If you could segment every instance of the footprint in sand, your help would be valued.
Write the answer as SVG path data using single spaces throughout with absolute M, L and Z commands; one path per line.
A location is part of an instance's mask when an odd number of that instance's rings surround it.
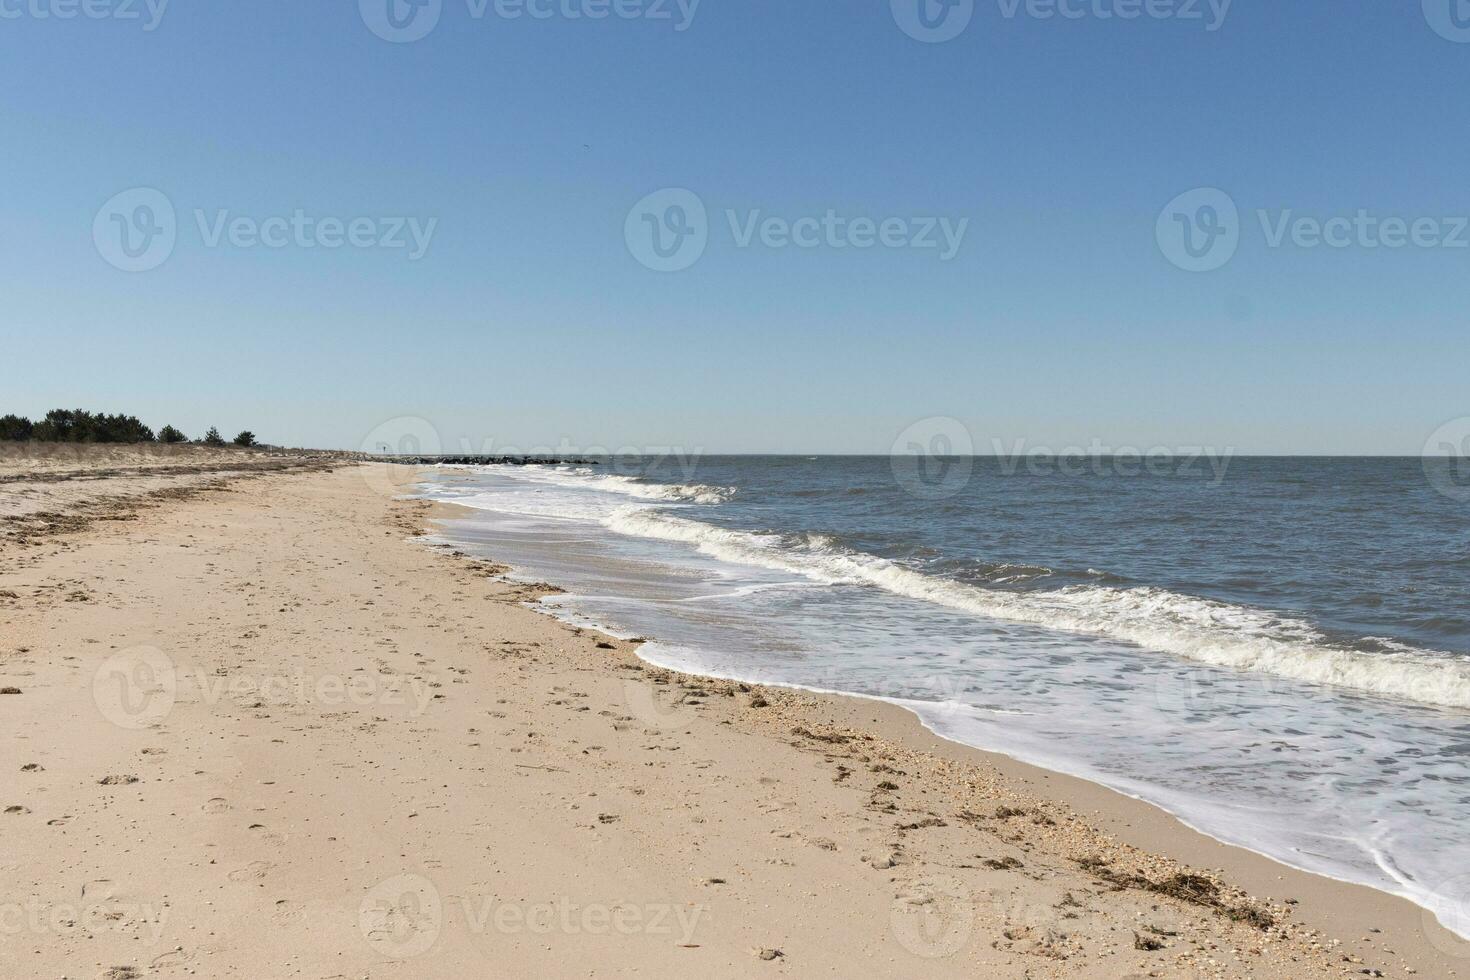
M 273 921 L 282 925 L 303 923 L 305 919 L 305 909 L 286 900 L 278 900 L 270 916 Z
M 155 970 L 185 965 L 193 958 L 192 954 L 179 948 L 156 957 L 150 964 L 150 967 Z
M 274 846 L 281 847 L 285 845 L 289 839 L 289 835 L 283 832 L 269 830 L 262 824 L 255 823 L 246 828 L 251 831 L 258 831 L 261 840 Z
M 95 901 L 105 901 L 113 898 L 116 891 L 116 883 L 109 879 L 94 879 L 83 884 L 82 893 L 83 898 Z
M 274 866 L 271 862 L 255 861 L 242 868 L 229 872 L 227 876 L 229 880 L 236 882 L 252 881 L 264 878 Z
M 201 810 L 206 813 L 222 813 L 227 811 L 232 808 L 224 798 L 212 798 L 201 806 Z

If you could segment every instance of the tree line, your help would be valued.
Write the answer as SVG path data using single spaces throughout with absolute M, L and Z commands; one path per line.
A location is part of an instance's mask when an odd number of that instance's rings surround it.
M 168 424 L 156 433 L 134 416 L 111 415 L 80 410 L 57 409 L 48 412 L 42 420 L 34 423 L 28 418 L 12 414 L 0 416 L 0 441 L 32 441 L 74 443 L 105 443 L 128 444 L 151 443 L 179 444 L 193 441 L 207 446 L 223 446 L 227 444 L 216 427 L 210 427 L 201 439 L 191 440 L 180 430 Z M 256 436 L 247 429 L 230 441 L 236 446 L 251 447 L 257 445 Z

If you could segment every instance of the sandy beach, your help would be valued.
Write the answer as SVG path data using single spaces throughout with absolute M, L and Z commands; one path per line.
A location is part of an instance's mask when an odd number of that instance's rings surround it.
M 333 457 L 195 453 L 189 459 L 5 458 L 0 479 L 0 719 L 7 737 L 0 767 L 0 977 L 370 978 L 572 976 L 1125 978 L 1129 977 L 1464 976 L 1470 949 L 1405 900 L 1303 873 L 1195 833 L 1160 810 L 1094 785 L 938 739 L 894 705 L 674 674 L 639 661 L 638 644 L 567 626 L 527 605 L 553 588 L 507 580 L 504 566 L 424 543 L 445 508 L 406 498 L 418 470 Z

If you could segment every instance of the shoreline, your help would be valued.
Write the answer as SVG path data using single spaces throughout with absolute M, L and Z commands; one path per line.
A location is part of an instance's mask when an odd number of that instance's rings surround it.
M 972 744 L 945 735 L 932 727 L 916 709 L 898 699 L 838 690 L 813 688 L 784 682 L 762 681 L 732 675 L 714 674 L 672 666 L 649 659 L 640 650 L 639 655 L 647 663 L 675 673 L 797 692 L 835 699 L 871 702 L 901 711 L 921 729 L 924 742 L 930 739 L 982 756 L 990 764 L 1002 768 L 998 760 L 1015 767 L 1018 774 L 1062 777 L 1158 812 L 1166 820 L 1175 822 L 1187 833 L 1203 838 L 1204 842 L 1264 860 L 1276 868 L 1365 891 L 1383 899 L 1406 902 L 1417 913 L 1423 913 L 1426 925 L 1436 925 L 1436 938 L 1451 945 L 1465 944 L 1470 951 L 1470 941 L 1445 928 L 1430 909 L 1406 894 L 1391 891 L 1363 882 L 1298 866 L 1264 851 L 1216 836 L 1163 804 L 1109 783 L 1105 778 L 1068 770 L 1061 761 L 1054 765 L 1025 758 L 1000 748 Z M 1372 926 L 1357 931 L 1380 932 Z M 850 710 L 852 716 L 861 715 L 861 710 Z M 1185 863 L 1200 863 L 1200 859 L 1190 859 Z M 1256 894 L 1263 889 L 1246 889 Z M 1204 854 L 1208 848 L 1201 848 L 1197 853 Z M 1135 844 L 1147 850 L 1149 845 Z
M 417 468 L 352 463 L 324 471 L 253 474 L 21 544 L 0 540 L 0 689 L 0 718 L 16 736 L 0 778 L 0 817 L 10 845 L 0 863 L 0 976 L 167 977 L 773 976 L 1066 978 L 1229 977 L 1299 980 L 1360 975 L 1449 977 L 1470 960 L 1435 953 L 1408 902 L 1295 871 L 1192 833 L 1161 810 L 1097 786 L 938 738 L 909 711 L 888 703 L 701 678 L 653 667 L 636 656 L 638 643 L 567 624 L 528 604 L 555 587 L 505 580 L 505 566 L 423 542 L 434 504 L 400 498 L 417 480 Z
M 929 726 L 916 710 L 892 698 L 702 672 L 645 658 L 640 649 L 637 656 L 647 664 L 680 676 L 744 684 L 764 690 L 784 690 L 817 697 L 836 722 L 862 731 L 865 723 L 876 733 L 921 751 L 943 755 L 962 763 L 977 759 L 1027 786 L 1044 786 L 1041 792 L 1066 805 L 1087 812 L 1089 819 L 1126 844 L 1217 872 L 1253 896 L 1264 896 L 1267 902 L 1289 897 L 1302 922 L 1328 935 L 1360 936 L 1357 955 L 1375 955 L 1370 943 L 1401 949 L 1428 946 L 1421 961 L 1429 964 L 1433 975 L 1456 976 L 1458 966 L 1470 967 L 1470 941 L 1445 928 L 1431 910 L 1407 896 L 1356 881 L 1298 867 L 1262 851 L 1216 837 L 1160 804 L 1095 778 L 1027 760 L 998 749 L 978 746 L 947 737 Z M 477 510 L 437 499 L 431 502 L 431 521 L 439 523 L 470 518 Z M 583 626 L 559 615 L 557 610 L 536 602 L 527 606 L 570 628 L 601 629 L 595 625 Z M 467 545 L 446 540 L 430 546 L 457 549 Z M 508 578 L 522 581 L 507 565 Z

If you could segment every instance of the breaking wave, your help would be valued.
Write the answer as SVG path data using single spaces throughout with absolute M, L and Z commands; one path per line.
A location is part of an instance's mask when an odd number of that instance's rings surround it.
M 683 502 L 705 504 L 718 504 L 730 499 L 735 493 L 735 488 L 693 484 L 670 484 L 650 482 L 638 478 L 615 474 L 600 473 L 589 468 L 558 469 L 541 466 L 519 467 L 515 476 L 548 484 L 609 492 L 648 501 Z
M 1446 707 L 1470 708 L 1470 662 L 1452 655 L 1397 645 L 1395 649 L 1367 652 L 1334 645 L 1310 624 L 1273 612 L 1180 594 L 1156 587 L 1119 588 L 1087 584 L 1046 591 L 1003 591 L 932 576 L 883 558 L 841 547 L 834 539 L 821 535 L 782 535 L 731 530 L 647 508 L 621 507 L 603 522 L 620 534 L 686 543 L 717 559 L 795 573 L 825 584 L 859 584 L 976 615 L 1114 639 L 1213 666 L 1251 671 Z

